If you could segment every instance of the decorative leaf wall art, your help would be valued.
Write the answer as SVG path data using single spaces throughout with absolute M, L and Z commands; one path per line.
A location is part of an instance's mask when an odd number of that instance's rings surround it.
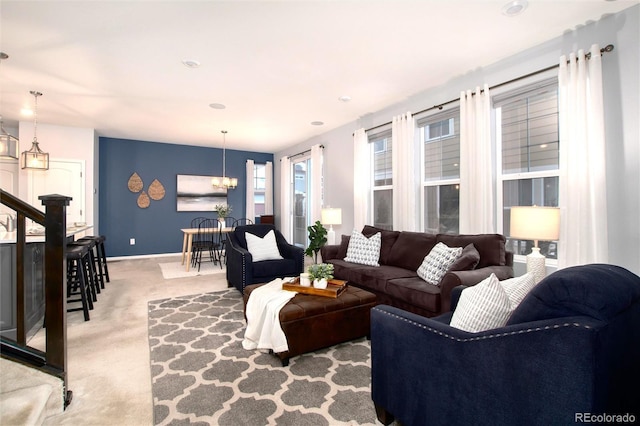
M 128 187 L 130 191 L 135 193 L 140 192 L 143 188 L 143 182 L 140 176 L 135 172 L 130 176 L 130 177 L 128 181 Z
M 149 188 L 149 196 L 154 200 L 160 200 L 164 198 L 165 194 L 165 189 L 164 187 L 158 179 L 154 179 Z
M 164 187 L 158 179 L 154 179 L 148 189 L 148 193 L 142 189 L 145 187 L 142 179 L 135 171 L 130 177 L 128 181 L 128 187 L 130 191 L 136 193 L 141 192 L 137 199 L 137 203 L 138 207 L 145 209 L 149 207 L 152 199 L 158 201 L 163 199 L 166 192 Z
M 146 192 L 143 190 L 140 194 L 137 200 L 137 205 L 141 208 L 148 208 L 150 204 L 150 199 Z

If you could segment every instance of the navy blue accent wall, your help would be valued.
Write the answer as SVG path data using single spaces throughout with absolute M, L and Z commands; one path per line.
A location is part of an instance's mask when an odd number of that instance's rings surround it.
M 100 137 L 99 143 L 99 229 L 101 234 L 107 236 L 108 256 L 125 256 L 181 252 L 183 237 L 180 229 L 189 227 L 192 219 L 199 216 L 217 217 L 215 212 L 178 212 L 176 205 L 177 174 L 191 175 L 222 176 L 222 149 L 129 140 Z M 233 150 L 226 149 L 226 176 L 238 177 L 238 187 L 228 191 L 228 202 L 233 208 L 232 216 L 238 218 L 245 216 L 246 160 L 253 159 L 257 164 L 273 160 L 273 154 Z M 137 204 L 139 193 L 133 193 L 128 188 L 128 180 L 135 171 L 142 179 L 146 193 L 154 179 L 158 179 L 165 188 L 165 197 L 161 200 L 151 200 L 148 208 L 140 208 Z M 130 245 L 130 238 L 135 238 L 135 245 Z

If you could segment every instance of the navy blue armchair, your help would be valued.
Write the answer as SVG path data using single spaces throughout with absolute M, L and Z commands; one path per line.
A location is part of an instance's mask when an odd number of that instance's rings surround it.
M 372 396 L 379 419 L 384 425 L 398 419 L 403 426 L 420 425 L 568 425 L 586 417 L 604 413 L 612 415 L 632 414 L 640 420 L 640 277 L 623 268 L 610 265 L 595 264 L 563 269 L 552 274 L 538 284 L 514 311 L 505 327 L 472 334 L 449 326 L 452 312 L 433 318 L 426 318 L 382 304 L 371 310 Z M 454 308 L 461 289 L 456 287 L 451 304 Z
M 281 233 L 271 224 L 257 224 L 253 225 L 238 226 L 228 234 L 226 242 L 227 269 L 226 274 L 229 287 L 235 287 L 242 293 L 247 285 L 269 282 L 276 278 L 296 276 L 302 272 L 304 267 L 304 250 L 300 247 L 289 244 Z M 245 233 L 250 233 L 262 238 L 271 230 L 274 230 L 278 249 L 283 259 L 279 260 L 268 260 L 253 262 L 253 258 L 247 247 Z

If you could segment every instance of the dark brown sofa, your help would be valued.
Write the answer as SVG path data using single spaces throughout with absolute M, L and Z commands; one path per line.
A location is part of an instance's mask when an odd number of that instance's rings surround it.
M 378 303 L 389 305 L 427 317 L 436 316 L 450 310 L 451 290 L 458 285 L 472 286 L 478 283 L 493 273 L 501 280 L 513 277 L 513 254 L 505 250 L 505 237 L 498 234 L 458 235 L 382 230 L 371 226 L 364 226 L 362 233 L 368 237 L 378 232 L 382 233 L 379 266 L 368 266 L 344 261 L 350 237 L 343 234 L 341 245 L 325 245 L 321 250 L 322 262 L 334 264 L 334 278 L 350 281 L 348 283 L 376 294 Z M 437 286 L 428 283 L 419 277 L 416 272 L 425 257 L 439 241 L 450 247 L 461 247 L 465 248 L 461 257 L 444 276 Z

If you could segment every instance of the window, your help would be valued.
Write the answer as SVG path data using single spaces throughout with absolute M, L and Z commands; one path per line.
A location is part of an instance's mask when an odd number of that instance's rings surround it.
M 373 197 L 373 225 L 380 228 L 392 230 L 393 226 L 393 197 L 392 174 L 392 139 L 391 130 L 369 135 L 369 141 L 372 147 L 373 165 Z
M 499 172 L 501 197 L 499 197 L 501 204 L 503 233 L 507 238 L 507 248 L 517 255 L 528 255 L 534 242 L 530 240 L 517 240 L 510 238 L 510 216 L 511 206 L 559 206 L 559 144 L 557 80 L 553 78 L 515 92 L 495 97 L 496 117 L 500 172 Z M 557 241 L 540 241 L 539 246 L 542 254 L 551 259 L 557 259 Z
M 433 233 L 446 233 L 457 234 L 459 230 L 460 142 L 460 116 L 459 109 L 457 108 L 445 112 L 418 119 L 417 124 L 420 130 L 423 162 L 422 184 L 423 188 L 423 231 Z
M 265 214 L 265 201 L 266 179 L 266 164 L 254 164 L 254 197 L 255 215 L 260 216 Z

